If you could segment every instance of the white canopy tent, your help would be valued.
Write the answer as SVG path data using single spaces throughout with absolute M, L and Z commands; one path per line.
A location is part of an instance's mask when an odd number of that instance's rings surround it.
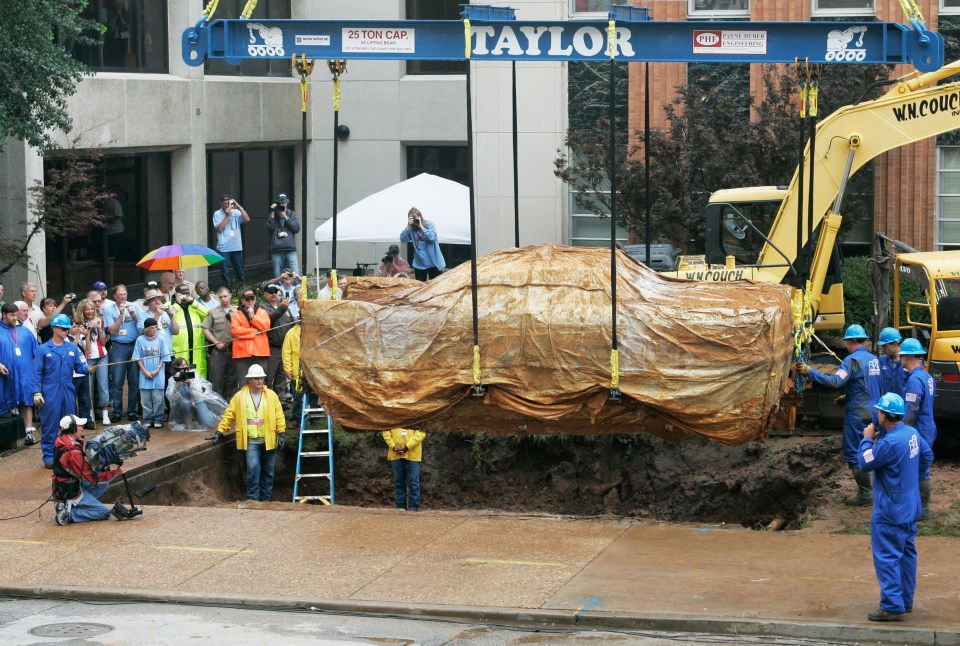
M 424 173 L 371 195 L 340 211 L 337 218 L 337 242 L 399 243 L 399 235 L 406 225 L 407 213 L 411 207 L 418 207 L 425 219 L 434 222 L 440 243 L 470 245 L 470 212 L 468 187 L 453 181 Z M 333 238 L 333 218 L 318 226 L 315 232 L 315 242 L 331 242 Z

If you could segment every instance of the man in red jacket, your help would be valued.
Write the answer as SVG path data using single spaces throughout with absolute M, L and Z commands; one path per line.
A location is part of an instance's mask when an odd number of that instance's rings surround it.
M 252 365 L 257 364 L 266 371 L 270 356 L 269 342 L 266 333 L 271 327 L 270 314 L 257 301 L 255 292 L 250 288 L 243 290 L 239 306 L 232 316 L 230 322 L 233 337 L 232 352 L 236 367 L 237 377 L 244 383 L 238 383 L 237 388 L 242 389 L 246 384 L 245 376 Z
M 97 499 L 105 492 L 110 480 L 117 475 L 123 473 L 123 468 L 119 466 L 116 471 L 111 470 L 95 472 L 84 456 L 82 440 L 77 437 L 78 431 L 88 420 L 72 415 L 66 415 L 60 421 L 61 433 L 54 444 L 53 489 L 53 496 L 56 502 L 56 521 L 58 525 L 108 519 L 111 514 L 111 508 L 105 505 Z

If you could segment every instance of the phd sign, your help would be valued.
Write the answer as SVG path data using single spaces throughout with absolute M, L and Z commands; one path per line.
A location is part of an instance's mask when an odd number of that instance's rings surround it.
M 462 21 L 401 21 L 217 20 L 185 30 L 183 38 L 183 57 L 188 64 L 196 66 L 208 58 L 219 58 L 235 65 L 246 59 L 282 59 L 294 54 L 316 59 L 459 60 L 466 58 L 465 35 L 469 34 L 470 59 L 480 61 L 513 60 L 574 62 L 609 60 L 609 33 L 607 21 L 526 22 L 513 20 L 472 22 L 468 30 Z M 921 72 L 941 67 L 943 59 L 943 37 L 927 31 L 925 43 L 908 27 L 895 23 L 773 22 L 634 22 L 616 22 L 613 34 L 615 58 L 619 61 L 793 63 L 798 56 L 814 63 L 845 62 L 884 64 L 913 63 Z

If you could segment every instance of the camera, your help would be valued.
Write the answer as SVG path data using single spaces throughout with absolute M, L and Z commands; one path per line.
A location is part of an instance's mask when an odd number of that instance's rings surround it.
M 278 203 L 275 208 L 276 213 L 282 213 L 286 211 L 286 204 L 284 203 Z
M 236 203 L 234 199 L 231 199 L 229 203 L 230 203 L 230 206 L 234 208 L 236 207 Z
M 78 296 L 74 293 L 69 293 L 64 296 L 64 299 L 69 299 L 67 300 L 75 301 L 77 297 Z
M 381 263 L 386 264 L 391 264 L 393 261 L 393 257 L 391 254 L 387 254 L 381 259 Z
M 195 379 L 196 377 L 195 368 L 196 370 L 196 364 L 189 364 L 183 368 L 174 375 L 174 381 L 179 382 Z

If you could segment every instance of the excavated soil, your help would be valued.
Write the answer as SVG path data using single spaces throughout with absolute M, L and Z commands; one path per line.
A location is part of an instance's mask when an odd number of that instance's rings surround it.
M 421 479 L 423 509 L 475 509 L 572 515 L 607 515 L 675 521 L 736 524 L 756 529 L 774 527 L 814 532 L 867 533 L 871 508 L 849 508 L 842 501 L 855 492 L 855 485 L 839 455 L 840 435 L 771 437 L 768 441 L 732 446 L 706 441 L 670 443 L 648 434 L 594 437 L 562 436 L 493 437 L 449 433 L 429 435 L 425 443 Z M 338 434 L 335 449 L 336 503 L 365 507 L 393 507 L 393 486 L 383 441 L 378 433 Z M 244 464 L 240 453 L 226 452 L 226 458 L 178 481 L 162 484 L 151 497 L 151 504 L 202 506 L 233 505 L 244 498 Z M 939 456 L 933 470 L 932 534 L 959 535 L 960 529 L 960 471 L 954 456 Z M 291 500 L 296 459 L 296 437 L 278 459 L 274 501 Z M 300 493 L 312 493 L 306 483 Z

